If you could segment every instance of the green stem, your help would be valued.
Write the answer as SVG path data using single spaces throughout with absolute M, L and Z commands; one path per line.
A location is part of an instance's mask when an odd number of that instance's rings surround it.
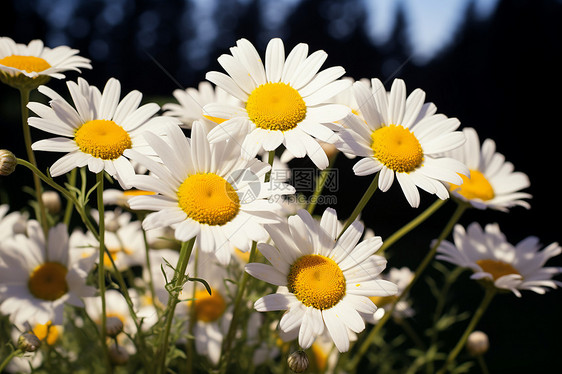
M 359 202 L 346 222 L 343 228 L 338 237 L 339 238 L 355 220 L 360 214 L 366 205 L 369 201 L 376 190 L 378 185 L 379 173 L 376 173 L 373 179 Z
M 390 237 L 384 240 L 383 244 L 376 253 L 381 253 L 396 242 L 427 219 L 441 207 L 445 204 L 446 200 L 437 199 L 434 203 L 423 212 L 407 224 L 397 231 L 393 233 Z
M 177 306 L 179 295 L 185 281 L 185 274 L 189 260 L 195 241 L 195 237 L 190 240 L 181 244 L 180 254 L 173 278 L 174 284 L 167 303 L 165 324 L 164 329 L 159 338 L 156 355 L 156 372 L 162 374 L 166 372 L 166 358 L 169 345 L 169 337 L 176 306 Z
M 0 373 L 6 367 L 13 358 L 23 353 L 24 352 L 20 349 L 15 349 L 17 350 L 14 350 L 4 359 L 0 365 Z
M 447 357 L 443 366 L 436 374 L 443 374 L 447 371 L 450 364 L 454 361 L 457 356 L 461 351 L 465 345 L 468 338 L 478 323 L 493 299 L 497 292 L 497 289 L 491 286 L 490 287 L 486 287 L 484 296 L 479 306 L 475 312 L 472 318 L 460 339 L 459 340 L 456 345 Z
M 336 152 L 329 160 L 329 166 L 322 170 L 320 175 L 316 183 L 315 189 L 310 199 L 306 208 L 308 212 L 312 215 L 317 204 L 318 197 L 320 196 L 324 187 L 329 174 L 332 170 L 332 167 L 336 159 L 339 152 Z
M 74 206 L 74 203 L 68 199 L 67 203 L 64 216 L 63 221 L 67 227 L 70 225 L 70 221 L 71 219 Z M 77 169 L 75 168 L 70 171 L 68 183 L 72 186 L 74 187 L 76 183 L 77 173 Z
M 28 159 L 31 164 L 37 167 L 37 164 L 34 153 L 31 146 L 32 142 L 30 128 L 28 122 L 29 114 L 29 110 L 27 107 L 29 100 L 31 90 L 27 88 L 19 88 L 20 96 L 20 103 L 22 118 L 22 125 L 25 145 Z M 48 224 L 46 212 L 42 197 L 42 193 L 43 191 L 40 179 L 37 175 L 33 174 L 33 179 L 35 190 L 38 207 L 38 221 L 40 222 L 46 238 L 48 234 Z
M 97 206 L 99 214 L 99 229 L 98 233 L 100 249 L 99 250 L 98 273 L 98 284 L 101 300 L 101 319 L 100 323 L 101 327 L 101 335 L 102 347 L 108 360 L 108 350 L 106 342 L 107 333 L 106 328 L 107 317 L 106 310 L 105 283 L 106 282 L 105 275 L 105 258 L 104 258 L 106 250 L 104 239 L 105 237 L 104 210 L 103 199 L 104 173 L 103 171 L 96 174 L 97 189 L 96 187 L 97 195 Z M 109 362 L 109 368 L 112 366 Z
M 366 339 L 361 344 L 357 353 L 350 362 L 349 367 L 350 371 L 354 371 L 363 356 L 368 350 L 374 339 L 382 328 L 391 317 L 399 301 L 406 295 L 407 295 L 415 283 L 420 279 L 422 274 L 433 259 L 438 247 L 443 240 L 449 235 L 453 228 L 469 205 L 461 203 L 457 207 L 451 218 L 442 232 L 422 261 L 418 266 L 411 281 L 400 294 L 392 302 L 390 310 L 381 318 L 370 332 Z
M 236 332 L 243 299 L 245 294 L 247 284 L 250 278 L 250 274 L 244 271 L 242 275 L 242 278 L 237 287 L 237 291 L 233 305 L 233 312 L 230 325 L 221 349 L 222 354 L 220 364 L 220 373 L 226 374 L 232 355 L 232 345 Z M 248 263 L 256 262 L 255 261 L 257 254 L 257 244 L 254 240 L 252 244 Z
M 189 309 L 188 330 L 188 337 L 194 336 L 193 333 L 196 321 L 196 302 L 195 304 L 198 283 L 194 282 L 193 286 L 192 295 Z M 193 374 L 194 349 L 194 343 L 189 337 L 186 343 L 187 372 L 187 374 Z M 193 263 L 194 267 L 193 276 L 198 277 L 199 256 L 199 252 L 196 248 L 194 255 L 194 259 Z

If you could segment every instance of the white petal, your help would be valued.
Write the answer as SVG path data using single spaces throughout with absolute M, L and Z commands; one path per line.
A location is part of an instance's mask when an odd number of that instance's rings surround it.
M 408 202 L 413 208 L 417 208 L 420 203 L 420 195 L 418 190 L 416 186 L 408 174 L 404 173 L 396 173 L 396 177 Z
M 299 330 L 299 334 L 298 338 L 299 344 L 303 349 L 309 348 L 313 343 L 318 335 L 321 334 L 324 328 L 324 323 L 322 317 L 321 311 L 312 307 L 307 307 L 302 320 L 301 326 Z
M 265 62 L 265 69 L 267 76 L 267 81 L 275 83 L 280 81 L 282 75 L 285 58 L 285 54 L 284 47 L 282 40 L 278 38 L 273 38 L 268 44 L 266 49 Z
M 206 73 L 206 79 L 213 83 L 217 86 L 221 88 L 233 96 L 244 102 L 246 102 L 248 98 L 248 94 L 242 90 L 232 78 L 225 74 L 220 72 L 212 71 Z
M 370 157 L 365 157 L 360 160 L 353 166 L 353 170 L 355 175 L 362 176 L 370 175 L 375 173 L 382 169 L 382 164 Z
M 71 139 L 59 137 L 60 138 L 55 138 L 40 140 L 32 144 L 32 149 L 41 151 L 64 152 L 70 152 L 75 151 L 79 149 L 75 142 Z
M 345 352 L 349 350 L 350 344 L 346 325 L 344 320 L 345 316 L 337 314 L 339 313 L 333 308 L 321 311 L 322 313 L 326 327 L 329 333 L 337 348 L 341 352 Z
M 200 232 L 200 225 L 194 221 L 190 219 L 186 219 L 186 220 L 180 223 L 175 229 L 175 236 L 177 240 L 183 241 L 187 241 L 198 235 Z
M 106 84 L 102 96 L 99 109 L 98 114 L 99 119 L 112 120 L 116 109 L 119 102 L 121 87 L 119 81 L 111 77 Z
M 309 56 L 299 65 L 297 70 L 293 76 L 290 83 L 291 83 L 292 87 L 298 90 L 310 82 L 311 80 L 317 73 L 327 58 L 327 53 L 321 50 L 319 50 L 314 52 Z
M 123 127 L 126 127 L 122 123 L 125 118 L 136 109 L 138 108 L 142 99 L 142 95 L 138 90 L 132 91 L 123 98 L 117 107 L 113 119 L 116 123 Z
M 287 58 L 283 67 L 283 71 L 281 81 L 287 83 L 291 83 L 296 71 L 297 67 L 305 60 L 308 53 L 308 45 L 304 43 L 300 43 L 292 49 Z
M 270 311 L 287 310 L 290 304 L 295 302 L 296 298 L 291 295 L 275 294 L 271 294 L 263 297 L 259 299 L 255 302 L 254 307 L 256 310 L 261 312 Z
M 245 268 L 246 272 L 254 277 L 264 281 L 268 283 L 273 284 L 279 286 L 283 286 L 287 285 L 287 275 L 283 274 L 277 270 L 273 267 L 269 265 L 258 263 L 248 263 Z

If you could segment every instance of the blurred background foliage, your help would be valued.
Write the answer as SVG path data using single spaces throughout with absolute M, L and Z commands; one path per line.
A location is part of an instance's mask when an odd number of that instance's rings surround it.
M 327 66 L 342 65 L 353 79 L 378 77 L 390 86 L 392 78 L 404 78 L 409 92 L 419 86 L 443 114 L 461 119 L 461 126 L 475 128 L 482 139 L 491 138 L 496 141 L 498 151 L 531 179 L 532 210 L 516 209 L 509 213 L 469 211 L 460 222 L 465 225 L 475 220 L 481 223 L 498 222 L 511 243 L 515 243 L 530 235 L 537 235 L 544 245 L 560 240 L 559 164 L 560 160 L 560 91 L 562 80 L 562 2 L 553 0 L 496 0 L 483 11 L 481 2 L 468 0 L 456 9 L 455 24 L 441 32 L 441 41 L 431 52 L 421 49 L 411 8 L 426 6 L 438 18 L 441 1 L 297 0 L 3 0 L 0 15 L 0 34 L 24 44 L 39 37 L 50 47 L 64 44 L 80 50 L 80 54 L 92 60 L 93 70 L 85 70 L 81 76 L 101 88 L 110 76 L 121 80 L 123 92 L 139 89 L 148 101 L 163 103 L 174 100 L 170 94 L 177 88 L 196 87 L 209 70 L 222 70 L 215 59 L 243 36 L 253 42 L 262 55 L 268 40 L 273 37 L 282 37 L 288 50 L 300 42 L 308 43 L 311 51 L 322 49 L 328 53 Z M 490 335 L 491 349 L 487 356 L 491 373 L 551 373 L 555 365 L 560 367 L 560 338 L 562 334 L 560 290 L 545 296 L 527 293 L 520 300 L 510 294 L 498 297 L 480 324 L 480 328 Z M 385 194 L 376 194 L 363 215 L 364 221 L 384 238 L 420 212 L 409 207 L 397 187 Z M 454 207 L 450 203 L 432 219 L 393 247 L 391 266 L 415 266 L 423 256 L 431 239 L 437 236 Z M 16 90 L 0 85 L 0 148 L 8 148 L 22 158 L 24 154 Z M 359 196 L 366 188 L 371 179 L 352 176 L 351 166 L 355 163 L 340 156 L 338 163 L 340 184 L 337 208 L 341 218 L 349 214 Z M 21 184 L 31 185 L 31 177 L 21 167 L 12 177 L 0 179 L 0 202 L 9 202 L 13 209 L 27 208 L 28 196 Z M 474 310 L 482 291 L 464 274 L 459 281 L 456 301 L 461 310 Z M 423 326 L 424 311 L 431 312 L 432 302 L 424 303 L 423 297 L 431 291 L 421 289 L 414 303 L 419 314 L 413 322 Z M 42 153 L 37 158 L 45 169 L 57 156 Z M 378 15 L 381 3 L 394 4 L 394 12 Z M 462 324 L 449 332 L 453 343 L 464 328 Z M 65 93 L 64 82 L 50 81 L 49 86 Z M 384 34 L 374 32 L 382 21 L 389 26 Z M 429 195 L 422 195 L 422 209 L 433 201 Z M 306 160 L 296 160 L 296 165 L 309 165 Z M 69 73 L 67 79 L 76 79 L 77 73 Z M 35 131 L 34 140 L 45 136 Z M 552 264 L 560 266 L 562 261 L 557 258 Z

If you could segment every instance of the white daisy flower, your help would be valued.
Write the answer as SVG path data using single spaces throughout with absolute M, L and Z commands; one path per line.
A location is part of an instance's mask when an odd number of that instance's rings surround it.
M 143 220 L 143 229 L 148 230 L 172 225 L 175 230 L 175 239 L 182 241 L 187 241 L 194 237 L 198 238 L 195 245 L 204 252 L 214 252 L 223 264 L 228 263 L 235 247 L 243 251 L 249 250 L 252 241 L 264 240 L 268 236 L 261 224 L 278 222 L 274 212 L 281 207 L 269 197 L 294 193 L 293 187 L 283 183 L 264 183 L 261 178 L 270 169 L 269 165 L 256 159 L 248 160 L 240 159 L 240 148 L 231 141 L 209 144 L 204 126 L 196 121 L 192 128 L 191 139 L 186 138 L 179 126 L 169 126 L 166 131 L 170 144 L 150 132 L 146 134 L 147 141 L 162 160 L 163 165 L 139 154 L 136 157 L 151 171 L 153 175 L 138 175 L 131 178 L 131 184 L 139 189 L 157 192 L 157 195 L 135 197 L 129 200 L 129 204 L 132 209 L 154 211 Z
M 0 37 L 0 78 L 4 81 L 10 81 L 18 78 L 23 75 L 24 77 L 34 79 L 42 76 L 41 82 L 43 83 L 51 77 L 58 79 L 65 78 L 64 72 L 72 70 L 80 72 L 81 67 L 91 69 L 90 60 L 77 55 L 79 51 L 65 46 L 59 46 L 52 49 L 44 46 L 44 43 L 40 40 L 32 40 L 28 45 L 17 43 L 9 37 Z
M 449 188 L 453 196 L 468 202 L 474 207 L 480 209 L 488 208 L 507 212 L 510 207 L 521 206 L 530 209 L 530 204 L 522 199 L 530 199 L 532 195 L 519 191 L 530 186 L 530 181 L 526 174 L 519 172 L 514 172 L 514 167 L 512 163 L 505 161 L 505 157 L 501 154 L 496 152 L 496 143 L 491 139 L 487 139 L 480 145 L 478 134 L 473 128 L 465 128 L 463 131 L 467 139 L 466 143 L 461 147 L 446 153 L 447 156 L 454 158 L 466 164 L 470 171 L 470 177 L 461 175 L 463 181 L 462 185 L 450 185 Z
M 530 236 L 515 245 L 509 244 L 497 224 L 487 224 L 484 231 L 478 223 L 472 223 L 466 230 L 460 225 L 455 226 L 453 237 L 454 243 L 443 241 L 438 248 L 436 258 L 470 269 L 474 272 L 471 278 L 488 282 L 497 288 L 513 292 L 516 296 L 521 297 L 520 290 L 530 290 L 543 295 L 547 288 L 558 288 L 562 283 L 551 278 L 561 273 L 562 267 L 544 267 L 545 263 L 551 258 L 560 254 L 562 249 L 557 243 L 552 243 L 541 251 L 538 250 L 541 246 L 537 237 Z
M 40 86 L 39 91 L 50 98 L 50 106 L 35 102 L 28 103 L 28 108 L 39 116 L 29 118 L 29 125 L 44 131 L 59 135 L 59 137 L 37 141 L 32 146 L 33 150 L 67 153 L 50 167 L 50 172 L 53 177 L 61 175 L 77 167 L 87 166 L 91 172 L 98 173 L 104 170 L 119 181 L 123 188 L 127 188 L 122 181 L 135 174 L 134 168 L 128 158 L 131 150 L 142 152 L 151 152 L 141 135 L 146 129 L 157 133 L 163 123 L 178 124 L 178 120 L 168 117 L 153 117 L 161 108 L 153 102 L 140 106 L 142 95 L 139 91 L 133 90 L 120 101 L 121 86 L 119 81 L 113 78 L 109 79 L 102 93 L 94 86 L 90 86 L 84 79 L 79 78 L 77 83 L 66 82 L 75 107 L 75 109 L 58 94 L 46 86 Z
M 181 120 L 182 127 L 190 129 L 194 121 L 199 121 L 205 124 L 210 130 L 218 124 L 224 122 L 224 119 L 211 117 L 204 111 L 204 106 L 210 103 L 220 103 L 230 105 L 241 105 L 238 99 L 237 99 L 219 87 L 214 87 L 208 82 L 204 81 L 199 83 L 198 88 L 177 89 L 173 91 L 173 95 L 178 103 L 167 103 L 163 105 L 164 115 L 175 117 Z
M 287 224 L 270 225 L 266 227 L 276 247 L 263 243 L 258 244 L 258 248 L 271 264 L 251 263 L 246 266 L 246 271 L 253 276 L 266 282 L 279 286 L 277 293 L 264 296 L 255 302 L 255 310 L 262 311 L 287 310 L 280 321 L 279 326 L 282 331 L 289 332 L 298 329 L 298 341 L 300 346 L 305 349 L 310 347 L 317 337 L 323 333 L 326 329 L 340 352 L 348 351 L 351 337 L 365 329 L 365 323 L 361 314 L 375 313 L 376 306 L 368 297 L 375 296 L 389 296 L 397 293 L 396 285 L 385 280 L 375 279 L 386 266 L 386 259 L 374 254 L 382 244 L 381 237 L 373 237 L 358 243 L 365 227 L 357 220 L 337 240 L 339 233 L 337 215 L 334 209 L 326 208 L 319 223 L 305 210 L 299 210 L 296 216 L 289 217 Z
M 246 39 L 240 39 L 231 50 L 232 55 L 223 55 L 217 60 L 229 75 L 214 71 L 207 73 L 206 78 L 241 101 L 243 106 L 229 106 L 222 104 L 208 104 L 203 109 L 211 117 L 227 119 L 209 133 L 209 141 L 214 142 L 243 136 L 242 153 L 243 157 L 250 158 L 255 157 L 262 148 L 267 151 L 276 150 L 282 143 L 294 157 L 300 158 L 308 156 L 320 170 L 328 166 L 328 159 L 317 140 L 333 143 L 336 138 L 333 132 L 324 124 L 338 121 L 350 112 L 346 106 L 326 102 L 327 100 L 349 86 L 351 82 L 344 80 L 338 80 L 345 72 L 342 67 L 332 67 L 319 72 L 321 66 L 327 58 L 325 51 L 317 51 L 308 56 L 308 45 L 303 43 L 297 45 L 286 58 L 283 42 L 276 38 L 269 41 L 265 55 L 265 67 L 255 47 Z
M 36 221 L 31 219 L 28 223 L 27 236 L 19 234 L 10 239 L 6 240 L 0 248 L 0 256 L 4 262 L 0 267 L 0 312 L 10 316 L 10 320 L 15 324 L 32 323 L 46 323 L 50 321 L 56 325 L 62 324 L 63 308 L 65 304 L 83 307 L 82 297 L 91 296 L 96 289 L 86 285 L 86 278 L 92 266 L 92 261 L 85 259 L 74 261 L 69 255 L 69 251 L 67 227 L 63 224 L 59 224 L 49 230 L 47 244 L 40 224 Z M 48 247 L 48 257 L 46 252 Z
M 361 176 L 373 174 L 379 172 L 378 188 L 382 191 L 388 191 L 396 177 L 411 207 L 418 207 L 420 202 L 418 187 L 443 199 L 449 198 L 449 193 L 443 182 L 461 184 L 462 180 L 459 174 L 468 174 L 468 168 L 456 159 L 441 157 L 443 153 L 464 144 L 465 138 L 462 132 L 456 130 L 460 124 L 457 119 L 434 113 L 435 107 L 429 104 L 424 104 L 425 94 L 421 89 L 416 89 L 407 98 L 405 83 L 399 79 L 394 80 L 391 90 L 388 94 L 379 79 L 372 79 L 372 89 L 362 82 L 355 82 L 353 86 L 357 102 L 362 103 L 361 112 L 364 119 L 353 114 L 345 118 L 345 129 L 341 131 L 337 146 L 343 152 L 354 154 L 363 158 L 356 163 L 353 168 L 355 174 Z

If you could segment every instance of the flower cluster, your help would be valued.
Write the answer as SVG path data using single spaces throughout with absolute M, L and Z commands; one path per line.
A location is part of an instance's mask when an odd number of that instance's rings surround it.
M 39 151 L 63 153 L 52 165 L 38 165 L 34 157 L 22 161 L 6 150 L 6 177 L 16 165 L 30 168 L 36 179 L 35 211 L 10 211 L 10 205 L 0 206 L 0 316 L 9 326 L 13 350 L 0 365 L 15 373 L 39 369 L 73 372 L 80 360 L 90 360 L 97 369 L 108 372 L 117 367 L 157 373 L 175 370 L 230 372 L 272 368 L 288 356 L 288 367 L 297 373 L 310 368 L 318 372 L 355 371 L 389 318 L 411 335 L 407 321 L 418 312 L 412 289 L 428 265 L 439 259 L 447 280 L 436 294 L 439 306 L 458 274 L 455 269 L 471 269 L 487 293 L 467 331 L 467 337 L 497 291 L 508 290 L 520 297 L 522 289 L 542 293 L 561 284 L 553 279 L 562 269 L 544 264 L 562 251 L 556 242 L 543 249 L 533 236 L 512 247 L 496 225 L 454 225 L 467 208 L 507 212 L 516 206 L 529 208 L 528 177 L 514 168 L 487 138 L 481 145 L 475 129 L 460 129 L 460 121 L 440 113 L 419 87 L 408 94 L 404 80 L 394 79 L 388 92 L 379 78 L 353 80 L 340 65 L 321 69 L 328 56 L 324 51 L 309 52 L 307 44 L 300 43 L 286 54 L 284 42 L 276 37 L 266 45 L 264 62 L 251 42 L 243 38 L 218 60 L 225 72 L 209 71 L 198 87 L 172 92 L 177 101 L 164 104 L 144 103 L 141 92 L 122 93 L 119 80 L 111 77 L 101 90 L 81 78 L 66 81 L 68 92 L 57 92 L 46 85 L 49 77 L 63 79 L 66 71 L 91 67 L 90 62 L 68 47 L 47 48 L 38 40 L 22 46 L 5 37 L 0 38 L 0 79 L 29 97 L 29 90 L 37 89 L 43 101 L 26 103 L 32 114 L 23 124 L 54 136 L 27 143 L 30 157 Z M 428 210 L 384 241 L 359 218 L 375 191 L 387 192 L 396 181 L 410 207 L 418 208 L 424 195 L 438 198 Z M 393 260 L 389 247 L 449 200 L 458 206 L 455 214 L 415 271 L 399 266 L 386 268 Z M 326 207 L 320 215 L 313 213 L 331 168 L 339 152 L 356 161 L 352 169 L 357 178 L 372 175 L 372 182 L 348 218 L 341 220 L 334 207 Z M 306 199 L 286 174 L 280 179 L 278 170 L 291 171 L 289 161 L 301 157 L 319 171 L 313 195 Z M 432 366 L 441 359 L 442 372 L 453 368 L 466 339 L 462 337 L 454 349 L 418 359 Z M 454 243 L 446 241 L 450 228 L 454 226 Z M 454 313 L 435 316 L 461 321 Z M 430 336 L 437 340 L 436 326 Z M 48 166 L 48 175 L 39 171 Z

